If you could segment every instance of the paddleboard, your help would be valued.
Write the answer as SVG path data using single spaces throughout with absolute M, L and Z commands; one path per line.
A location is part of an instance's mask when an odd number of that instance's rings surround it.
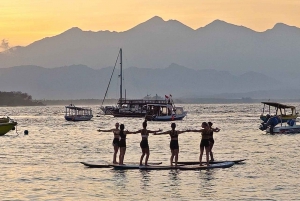
M 234 165 L 235 163 L 231 161 L 226 161 L 228 162 L 218 163 L 212 164 L 208 166 L 206 165 L 201 166 L 197 165 L 189 165 L 179 166 L 178 169 L 183 170 L 202 170 L 218 168 L 228 168 Z
M 168 169 L 178 169 L 177 167 L 173 166 L 169 166 L 153 165 L 146 165 L 148 166 L 141 165 L 143 166 L 132 164 L 126 164 L 124 165 L 113 165 L 114 169 L 133 169 L 150 170 L 154 170 L 161 169 L 159 170 Z M 183 165 L 177 165 L 180 166 L 185 166 Z
M 109 168 L 114 166 L 118 166 L 120 165 L 116 164 L 101 162 L 79 162 L 82 164 L 88 167 L 93 168 Z M 152 162 L 154 163 L 149 163 L 149 165 L 159 165 L 163 163 L 161 162 Z M 139 163 L 128 163 L 129 167 L 131 166 L 129 165 L 134 166 L 139 166 Z M 126 168 L 129 169 L 135 169 L 137 168 Z
M 239 159 L 241 160 L 236 160 L 220 161 L 211 161 L 208 163 L 212 164 L 216 164 L 220 163 L 229 162 L 239 163 L 244 161 L 247 159 Z M 177 162 L 177 164 L 192 165 L 198 165 L 199 163 L 199 161 L 183 161 L 181 162 Z M 201 162 L 205 163 L 207 162 L 203 161 Z
M 107 168 L 112 167 L 113 164 L 97 162 L 79 162 L 82 164 L 88 167 L 93 168 Z

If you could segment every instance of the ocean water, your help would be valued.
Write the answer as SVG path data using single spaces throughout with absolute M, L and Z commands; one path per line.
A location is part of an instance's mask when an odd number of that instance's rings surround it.
M 246 159 L 245 163 L 235 165 L 230 168 L 196 171 L 164 170 L 154 171 L 99 169 L 85 168 L 79 161 L 112 161 L 113 148 L 112 144 L 113 133 L 98 133 L 97 128 L 110 129 L 114 127 L 115 122 L 124 123 L 126 129 L 133 131 L 141 128 L 143 119 L 129 118 L 116 118 L 109 116 L 94 117 L 92 121 L 84 122 L 68 122 L 64 120 L 64 106 L 26 107 L 1 107 L 2 116 L 9 116 L 18 122 L 17 133 L 12 131 L 5 135 L 0 137 L 1 148 L 0 159 L 0 177 L 1 189 L 0 194 L 1 200 L 149 200 L 300 200 L 300 176 L 299 172 L 300 134 L 268 135 L 258 129 L 262 104 L 188 104 L 183 106 L 188 112 L 188 116 L 182 121 L 176 121 L 178 130 L 189 129 L 199 129 L 203 121 L 212 121 L 215 127 L 221 128 L 220 132 L 215 134 L 215 146 L 213 150 L 216 160 Z M 199 133 L 185 133 L 179 136 L 179 142 L 180 148 L 179 161 L 197 161 L 199 156 L 199 143 L 201 138 Z M 170 156 L 169 135 L 149 136 L 150 156 L 149 162 L 162 162 L 168 166 Z M 138 162 L 140 155 L 139 143 L 141 139 L 140 135 L 127 135 L 127 149 L 124 162 Z M 148 129 L 153 130 L 160 128 L 164 130 L 170 130 L 170 122 L 148 122 Z M 92 106 L 94 113 L 99 112 L 98 106 Z M 24 130 L 28 130 L 30 135 L 23 135 Z M 292 103 L 299 109 L 300 103 Z

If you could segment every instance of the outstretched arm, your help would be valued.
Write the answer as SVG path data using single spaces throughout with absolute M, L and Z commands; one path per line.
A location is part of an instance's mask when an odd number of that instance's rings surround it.
M 114 129 L 104 130 L 99 129 L 96 131 L 101 132 L 110 132 L 114 131 Z
M 156 133 L 162 131 L 162 129 L 158 129 L 160 130 L 154 131 L 148 130 L 149 133 Z
M 128 131 L 127 129 L 126 134 L 136 134 L 141 132 L 141 130 L 133 131 Z
M 196 130 L 197 129 L 194 130 L 190 129 L 192 130 L 187 130 L 184 132 L 202 132 L 203 130 L 204 129 Z
M 169 134 L 171 132 L 169 131 L 164 131 L 166 132 L 154 133 L 154 135 L 160 135 Z

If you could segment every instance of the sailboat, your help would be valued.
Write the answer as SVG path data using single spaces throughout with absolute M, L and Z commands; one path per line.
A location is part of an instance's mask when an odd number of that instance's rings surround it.
M 114 67 L 107 89 L 100 108 L 103 112 L 104 114 L 108 115 L 112 115 L 115 117 L 145 117 L 147 110 L 147 104 L 162 104 L 166 103 L 166 100 L 155 100 L 135 99 L 126 99 L 126 95 L 125 93 L 125 98 L 123 98 L 123 87 L 122 83 L 123 79 L 122 56 L 122 48 L 120 48 L 119 52 L 118 57 L 120 60 L 120 76 L 119 74 L 120 82 L 120 96 L 119 98 L 116 106 L 103 106 L 103 103 L 107 94 L 107 93 L 116 65 Z

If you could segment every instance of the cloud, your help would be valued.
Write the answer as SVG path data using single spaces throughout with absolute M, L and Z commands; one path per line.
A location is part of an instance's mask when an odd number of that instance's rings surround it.
M 9 49 L 10 48 L 8 40 L 4 39 L 2 39 L 0 47 L 1 48 L 5 50 Z

